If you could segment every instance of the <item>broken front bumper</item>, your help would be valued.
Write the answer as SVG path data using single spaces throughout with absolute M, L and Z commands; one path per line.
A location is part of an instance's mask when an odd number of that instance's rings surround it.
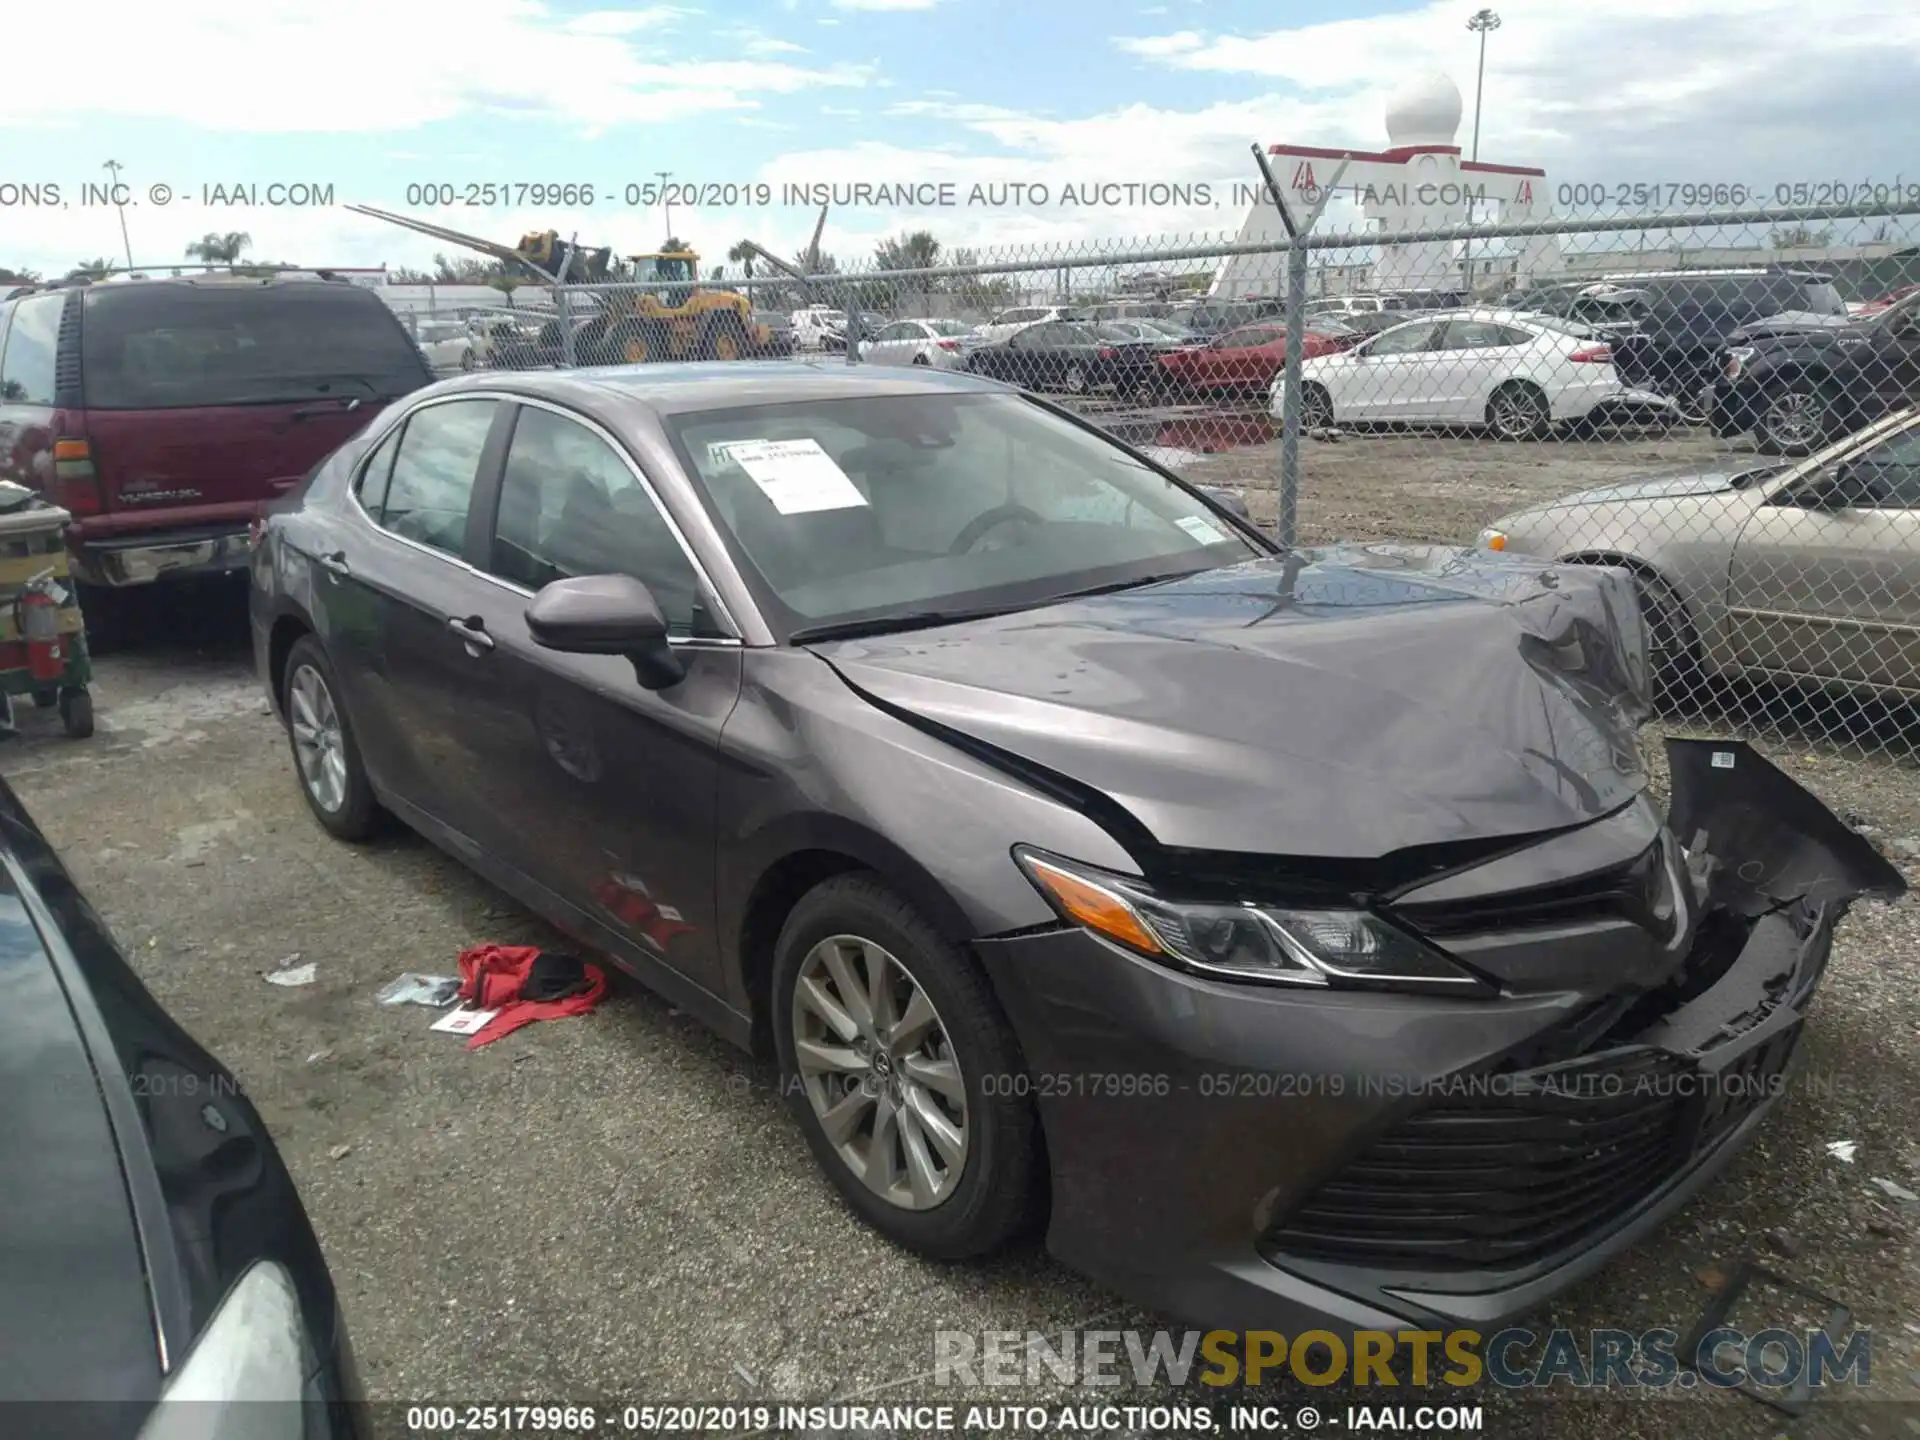
M 1053 1171 L 1051 1247 L 1060 1258 L 1142 1301 L 1201 1324 L 1237 1328 L 1485 1328 L 1532 1309 L 1653 1229 L 1731 1159 L 1785 1088 L 1806 1008 L 1828 958 L 1835 923 L 1857 895 L 1903 891 L 1900 875 L 1817 801 L 1743 745 L 1668 742 L 1675 794 L 1667 823 L 1685 857 L 1683 937 L 1672 973 L 1468 1001 L 1378 992 L 1315 992 L 1217 983 L 1126 954 L 1078 929 L 1030 934 L 978 946 L 1026 1050 Z

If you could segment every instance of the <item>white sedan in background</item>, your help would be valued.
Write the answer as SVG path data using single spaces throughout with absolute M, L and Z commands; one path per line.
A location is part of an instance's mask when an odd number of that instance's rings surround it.
M 1515 311 L 1475 310 L 1421 315 L 1349 350 L 1302 361 L 1303 424 L 1307 428 L 1384 423 L 1484 426 L 1502 440 L 1543 439 L 1563 422 L 1605 418 L 1669 421 L 1679 417 L 1672 400 L 1624 385 L 1614 367 L 1611 349 L 1600 333 L 1579 322 Z M 1270 411 L 1282 415 L 1284 371 L 1270 388 Z
M 950 319 L 916 318 L 896 321 L 885 325 L 861 344 L 861 358 L 871 363 L 886 365 L 912 365 L 945 369 L 965 369 L 965 353 L 977 340 L 972 326 Z

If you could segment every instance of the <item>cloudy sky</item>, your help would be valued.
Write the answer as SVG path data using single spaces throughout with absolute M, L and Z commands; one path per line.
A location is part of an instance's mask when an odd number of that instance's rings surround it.
M 330 207 L 202 206 L 203 186 L 331 185 L 334 199 L 409 211 L 409 185 L 506 186 L 492 202 L 437 211 L 440 223 L 507 239 L 548 226 L 627 251 L 658 245 L 668 220 L 657 207 L 626 203 L 629 184 L 771 185 L 771 204 L 674 208 L 671 227 L 715 260 L 743 236 L 789 253 L 805 241 L 815 212 L 780 201 L 786 184 L 953 182 L 962 202 L 976 185 L 1047 184 L 1050 203 L 836 209 L 824 245 L 845 263 L 869 255 L 878 237 L 924 226 L 952 245 L 1070 248 L 1093 240 L 1237 231 L 1231 186 L 1252 181 L 1251 142 L 1379 148 L 1385 97 L 1408 76 L 1433 67 L 1452 73 L 1472 106 L 1476 38 L 1464 28 L 1473 3 L 1396 5 L 1387 0 L 743 0 L 614 8 L 520 0 L 250 0 L 243 5 L 177 0 L 161 7 L 106 0 L 87 7 L 84 65 L 12 65 L 0 100 L 0 264 L 59 272 L 92 255 L 124 256 L 116 212 L 81 200 L 112 159 L 136 200 L 125 213 L 136 262 L 167 261 L 205 230 L 250 232 L 256 257 L 303 264 L 422 264 L 440 245 Z M 1920 181 L 1920 7 L 1907 0 L 1607 0 L 1504 0 L 1488 50 L 1481 158 L 1547 167 L 1552 183 L 1725 182 L 1763 190 L 1798 181 Z M 1065 184 L 1209 182 L 1214 204 L 1173 207 L 1061 205 Z M 594 204 L 540 208 L 514 203 L 521 183 L 593 185 Z

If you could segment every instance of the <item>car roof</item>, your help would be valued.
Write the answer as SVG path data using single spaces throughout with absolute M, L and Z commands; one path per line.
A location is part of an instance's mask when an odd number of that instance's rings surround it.
M 662 417 L 755 406 L 877 396 L 903 396 L 930 392 L 1005 393 L 1007 386 L 969 374 L 928 368 L 854 366 L 837 357 L 824 360 L 754 360 L 658 363 L 559 370 L 479 373 L 450 378 L 413 393 L 409 400 L 476 390 L 522 394 L 593 412 L 640 408 Z

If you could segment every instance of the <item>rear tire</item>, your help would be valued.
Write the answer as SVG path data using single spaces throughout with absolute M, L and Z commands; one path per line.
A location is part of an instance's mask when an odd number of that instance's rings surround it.
M 1019 1047 L 982 971 L 968 954 L 948 942 L 908 903 L 869 873 L 832 878 L 804 896 L 789 916 L 776 943 L 770 1014 L 786 1097 L 816 1158 L 850 1207 L 893 1242 L 929 1258 L 956 1261 L 992 1253 L 1027 1231 L 1036 1217 L 1045 1179 L 1039 1124 L 1032 1098 L 1014 1080 L 1027 1074 Z M 883 993 L 889 1007 L 902 1016 L 922 1015 L 922 1035 L 863 1017 L 875 966 L 892 979 Z M 935 1087 L 913 1081 L 937 1066 L 946 1083 L 940 1094 L 948 1147 L 934 1143 L 935 1128 L 920 1121 Z M 842 1046 L 843 1028 L 821 1029 L 819 998 L 830 984 L 835 1002 L 852 989 L 841 1016 L 859 1031 Z M 936 1159 L 922 1186 L 912 1187 L 916 1154 Z M 952 1159 L 951 1139 L 958 1134 L 961 1155 Z M 884 1052 L 886 1064 L 865 1057 Z M 959 1124 L 951 1119 L 957 1095 Z
M 1813 380 L 1795 378 L 1764 396 L 1753 427 L 1757 448 L 1764 454 L 1796 457 L 1811 454 L 1825 443 L 1835 430 L 1838 406 L 1832 393 Z
M 371 838 L 381 829 L 382 814 L 357 748 L 353 728 L 342 703 L 337 679 L 323 648 L 311 634 L 296 641 L 287 658 L 282 704 L 301 793 L 320 824 L 337 839 L 355 843 Z
M 1525 381 L 1510 381 L 1497 389 L 1488 404 L 1486 418 L 1488 426 L 1497 438 L 1507 441 L 1538 441 L 1550 435 L 1552 422 L 1549 402 L 1537 386 Z

